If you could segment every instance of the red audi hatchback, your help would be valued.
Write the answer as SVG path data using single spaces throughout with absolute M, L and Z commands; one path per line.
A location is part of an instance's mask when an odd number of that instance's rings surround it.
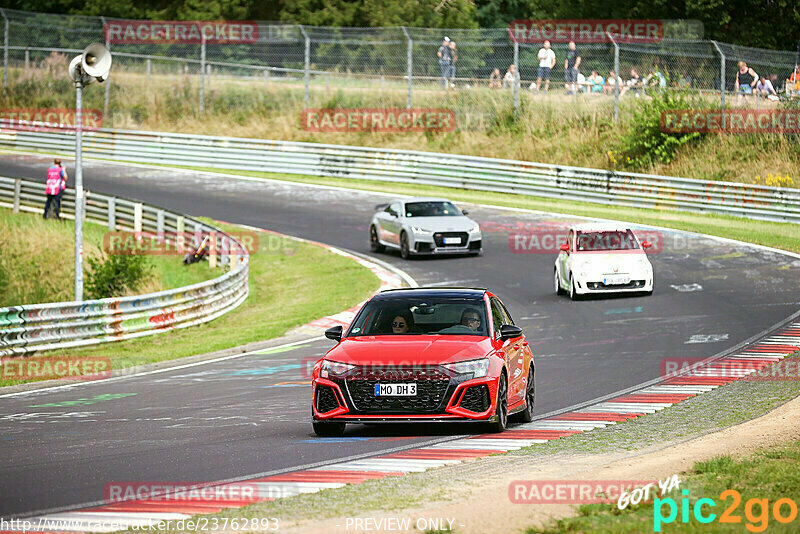
M 345 333 L 341 325 L 327 330 L 325 335 L 339 343 L 314 365 L 312 378 L 313 392 L 312 417 L 315 434 L 323 436 L 342 435 L 347 423 L 421 422 L 483 422 L 496 432 L 502 432 L 506 427 L 509 415 L 515 415 L 522 423 L 532 420 L 534 401 L 534 361 L 532 351 L 522 332 L 498 297 L 484 289 L 438 288 L 413 288 L 387 291 L 377 294 L 362 307 Z

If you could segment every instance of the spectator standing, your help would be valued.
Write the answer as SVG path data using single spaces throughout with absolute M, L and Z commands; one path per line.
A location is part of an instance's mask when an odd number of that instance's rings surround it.
M 535 84 L 535 88 L 537 92 L 540 90 L 542 79 L 545 79 L 545 92 L 549 92 L 550 74 L 556 63 L 556 59 L 554 51 L 551 48 L 551 44 L 549 40 L 545 40 L 543 44 L 543 48 L 540 49 L 537 55 L 539 62 L 537 74 L 537 80 Z M 534 89 L 534 84 L 531 84 L 530 89 Z
M 451 40 L 449 44 L 451 60 L 451 63 L 449 71 L 450 88 L 455 88 L 456 64 L 457 59 L 458 61 L 458 55 L 456 49 L 456 43 Z
M 574 41 L 570 41 L 568 45 L 568 50 L 564 65 L 565 71 L 565 90 L 568 95 L 577 91 L 578 71 L 581 61 L 580 51 L 577 49 Z
M 686 70 L 684 70 L 679 80 L 679 88 L 686 89 L 690 89 L 693 85 L 693 81 L 692 77 L 688 74 Z
M 495 68 L 490 76 L 489 87 L 492 89 L 498 89 L 502 87 L 502 78 L 499 69 Z
M 43 216 L 46 220 L 52 207 L 55 214 L 55 219 L 60 220 L 60 205 L 63 192 L 66 188 L 67 175 L 66 170 L 62 167 L 60 159 L 56 158 L 53 165 L 47 171 L 47 175 L 45 192 L 47 196 Z
M 446 90 L 448 86 L 448 80 L 450 72 L 451 62 L 451 51 L 449 45 L 450 41 L 449 37 L 445 36 L 442 43 L 437 52 L 441 71 L 442 83 L 443 86 Z
M 755 71 L 747 66 L 746 62 L 740 61 L 738 64 L 739 69 L 737 73 L 735 85 L 735 90 L 737 94 L 737 103 L 741 103 L 743 98 L 744 97 L 752 94 L 758 80 L 758 76 Z

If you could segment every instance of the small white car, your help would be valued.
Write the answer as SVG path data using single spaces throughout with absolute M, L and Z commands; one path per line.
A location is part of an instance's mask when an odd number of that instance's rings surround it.
M 482 251 L 482 234 L 478 223 L 466 216 L 467 212 L 459 209 L 450 201 L 443 198 L 418 197 L 396 200 L 388 204 L 378 205 L 369 227 L 370 248 L 374 252 L 382 252 L 386 247 L 397 249 L 405 260 L 412 255 L 467 254 L 479 255 Z
M 630 228 L 621 225 L 588 223 L 576 225 L 569 228 L 567 242 L 562 244 L 554 268 L 554 286 L 557 294 L 569 293 L 570 298 L 577 300 L 581 295 L 611 293 L 637 293 L 652 294 L 654 286 L 654 271 L 645 251 L 651 244 L 646 241 L 640 243 Z

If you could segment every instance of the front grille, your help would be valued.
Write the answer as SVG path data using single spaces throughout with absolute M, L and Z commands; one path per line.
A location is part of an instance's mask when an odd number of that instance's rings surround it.
M 477 386 L 473 386 L 468 388 L 459 405 L 465 409 L 478 413 L 486 411 L 489 407 L 490 403 L 489 398 L 489 392 L 486 385 L 481 385 Z
M 346 384 L 348 392 L 356 410 L 362 412 L 405 413 L 433 413 L 441 410 L 448 388 L 449 380 L 435 379 L 416 381 L 416 395 L 405 397 L 375 397 L 374 392 L 376 383 L 407 383 L 409 380 L 383 380 L 361 379 L 347 379 Z
M 466 246 L 468 238 L 468 234 L 465 232 L 440 232 L 434 234 L 433 238 L 435 243 L 437 247 L 462 247 Z M 459 238 L 461 242 L 455 243 L 444 244 L 444 238 L 452 238 L 454 237 Z
M 592 290 L 596 290 L 600 291 L 605 290 L 628 289 L 644 288 L 646 280 L 632 280 L 627 284 L 605 285 L 601 282 L 591 282 L 587 284 L 588 288 Z
M 339 407 L 334 391 L 330 387 L 324 386 L 317 386 L 316 403 L 316 408 L 319 413 L 326 413 Z

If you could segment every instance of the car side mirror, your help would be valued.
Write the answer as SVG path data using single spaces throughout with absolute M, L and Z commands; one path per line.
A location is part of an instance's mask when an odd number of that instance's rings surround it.
M 651 243 L 648 241 L 643 241 L 642 244 L 642 248 L 645 249 L 652 247 L 652 243 Z
M 500 340 L 504 341 L 522 336 L 523 332 L 521 328 L 517 326 L 513 325 L 502 325 L 500 331 Z
M 569 245 L 568 243 L 564 243 L 559 246 L 560 250 L 565 252 L 569 252 Z
M 338 342 L 341 341 L 343 334 L 343 328 L 341 325 L 337 325 L 326 330 L 325 333 L 325 337 Z
M 465 216 L 469 214 L 469 211 L 465 210 L 461 210 L 462 214 L 463 215 Z

